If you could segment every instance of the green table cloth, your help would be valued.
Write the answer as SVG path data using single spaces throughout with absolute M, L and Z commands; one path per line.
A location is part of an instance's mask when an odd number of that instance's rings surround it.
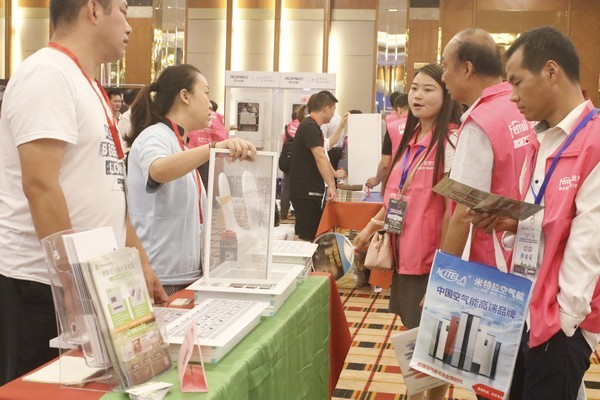
M 263 317 L 261 323 L 252 331 L 231 351 L 216 364 L 205 364 L 209 392 L 205 393 L 181 393 L 178 378 L 178 371 L 174 369 L 156 380 L 175 384 L 165 399 L 170 400 L 182 399 L 215 400 L 277 400 L 281 399 L 306 400 L 329 399 L 329 293 L 329 278 L 321 276 L 309 276 L 306 281 L 300 284 L 274 317 Z M 125 393 L 106 393 L 101 400 L 125 400 L 129 398 Z

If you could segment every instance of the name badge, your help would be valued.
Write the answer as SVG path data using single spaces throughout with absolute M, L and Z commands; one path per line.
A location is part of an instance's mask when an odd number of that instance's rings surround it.
M 396 194 L 392 194 L 389 199 L 386 213 L 383 226 L 383 230 L 391 233 L 398 234 L 402 232 L 405 218 L 406 210 L 408 202 L 408 197 Z
M 512 272 L 525 275 L 535 276 L 537 269 L 538 258 L 540 247 L 540 242 L 542 230 L 543 209 L 526 220 L 519 222 L 515 242 L 513 261 Z

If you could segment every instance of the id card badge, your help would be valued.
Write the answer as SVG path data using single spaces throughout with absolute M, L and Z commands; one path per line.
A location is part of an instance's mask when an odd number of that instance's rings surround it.
M 532 277 L 536 275 L 542 227 L 543 214 L 544 210 L 541 210 L 527 219 L 519 222 L 515 242 L 512 272 Z
M 383 226 L 383 230 L 391 233 L 398 234 L 402 232 L 404 223 L 408 199 L 406 196 L 396 194 L 392 194 L 389 198 L 388 204 Z

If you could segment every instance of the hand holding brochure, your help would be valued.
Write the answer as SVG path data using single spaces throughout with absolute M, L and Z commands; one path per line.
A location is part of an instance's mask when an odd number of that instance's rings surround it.
M 451 199 L 470 208 L 475 211 L 482 213 L 488 213 L 511 218 L 517 220 L 523 220 L 535 214 L 543 208 L 543 206 L 524 202 L 480 190 L 458 182 L 447 177 L 445 177 L 433 187 L 433 191 L 443 196 Z

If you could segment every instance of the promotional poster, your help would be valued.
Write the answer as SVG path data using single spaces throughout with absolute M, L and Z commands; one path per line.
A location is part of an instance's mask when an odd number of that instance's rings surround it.
M 505 399 L 509 388 L 529 302 L 532 282 L 522 277 L 504 273 L 486 265 L 464 261 L 457 257 L 437 251 L 431 271 L 416 346 L 410 367 L 458 386 L 466 388 L 487 399 Z

